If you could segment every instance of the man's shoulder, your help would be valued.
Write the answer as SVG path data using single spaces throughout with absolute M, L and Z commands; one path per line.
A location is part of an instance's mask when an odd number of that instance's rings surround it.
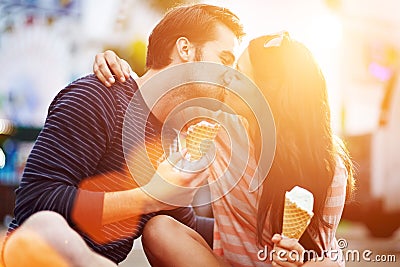
M 79 78 L 72 82 L 67 86 L 64 90 L 79 89 L 84 92 L 90 93 L 96 95 L 117 95 L 124 94 L 129 96 L 133 94 L 137 89 L 137 84 L 132 78 L 123 83 L 117 81 L 112 87 L 106 87 L 94 74 L 90 74 L 83 77 Z
M 70 83 L 67 87 L 86 84 L 88 86 L 92 87 L 94 86 L 99 87 L 103 89 L 106 89 L 107 87 L 103 85 L 99 79 L 93 74 L 89 74 L 78 78 Z
M 106 103 L 111 104 L 115 103 L 122 99 L 128 101 L 134 94 L 137 89 L 137 84 L 133 79 L 129 79 L 124 83 L 116 82 L 113 86 L 109 88 L 102 84 L 100 80 L 98 80 L 96 76 L 90 73 L 89 75 L 79 78 L 69 84 L 63 89 L 57 95 L 52 104 L 53 105 L 57 103 L 61 100 L 66 100 L 71 104 L 71 102 L 86 102 L 102 105 Z

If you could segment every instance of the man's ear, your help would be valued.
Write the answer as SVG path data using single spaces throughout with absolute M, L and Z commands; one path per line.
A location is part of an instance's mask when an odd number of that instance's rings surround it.
M 195 57 L 195 46 L 192 44 L 190 42 L 186 37 L 181 37 L 177 39 L 176 43 L 176 47 L 177 53 L 179 57 L 182 62 L 190 62 L 194 61 Z

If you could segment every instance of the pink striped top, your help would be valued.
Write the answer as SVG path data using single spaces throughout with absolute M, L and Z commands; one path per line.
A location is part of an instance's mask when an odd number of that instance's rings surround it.
M 228 134 L 222 131 L 218 135 L 216 141 L 217 155 L 212 169 L 210 167 L 211 175 L 209 182 L 211 190 L 212 200 L 218 199 L 212 203 L 215 220 L 214 233 L 214 253 L 221 256 L 232 266 L 267 266 L 271 263 L 268 259 L 264 261 L 258 259 L 258 252 L 260 248 L 257 245 L 256 230 L 257 198 L 261 192 L 261 188 L 257 191 L 253 193 L 249 193 L 249 185 L 253 175 L 256 166 L 254 158 L 250 156 L 245 172 L 237 174 L 238 170 L 232 167 L 232 152 L 235 156 L 248 154 L 252 155 L 253 151 L 251 144 L 243 145 L 238 148 L 244 151 L 231 151 L 231 147 L 225 145 L 232 142 L 244 142 L 246 139 L 246 133 L 240 133 L 235 136 L 243 136 L 243 140 L 232 140 L 232 133 Z M 345 200 L 347 173 L 344 164 L 340 161 L 338 161 L 333 181 L 329 189 L 328 196 L 325 207 L 323 211 L 323 217 L 325 221 L 333 225 L 332 229 L 325 228 L 321 230 L 324 244 L 327 250 L 339 250 L 335 234 L 343 209 Z M 241 123 L 247 128 L 247 124 L 245 120 L 241 118 L 227 116 L 232 120 Z M 338 262 L 340 266 L 344 266 L 344 262 Z M 273 248 L 268 247 L 268 252 Z

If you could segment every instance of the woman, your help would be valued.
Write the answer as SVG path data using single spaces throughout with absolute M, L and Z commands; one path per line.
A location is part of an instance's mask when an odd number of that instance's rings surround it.
M 190 266 L 196 265 L 192 257 L 209 257 L 218 261 L 220 265 L 243 266 L 263 266 L 270 261 L 273 266 L 307 266 L 315 264 L 317 266 L 343 266 L 343 262 L 337 259 L 340 252 L 335 236 L 336 230 L 341 217 L 345 201 L 350 195 L 353 186 L 352 165 L 347 151 L 339 139 L 334 137 L 331 127 L 330 114 L 325 79 L 309 50 L 303 45 L 293 40 L 285 32 L 280 34 L 264 36 L 252 40 L 237 62 L 237 68 L 254 81 L 267 99 L 273 114 L 276 126 L 276 153 L 271 169 L 259 190 L 253 193 L 248 190 L 249 179 L 245 177 L 224 197 L 212 203 L 215 220 L 214 239 L 214 252 L 208 249 L 207 245 L 197 233 L 166 217 L 157 217 L 148 223 L 143 236 L 146 252 L 151 263 L 156 265 L 185 266 L 190 262 Z M 285 238 L 278 234 L 282 232 L 282 219 L 285 192 L 297 185 L 308 190 L 314 194 L 314 215 L 308 228 L 299 241 Z M 312 250 L 322 257 L 318 261 L 296 256 L 302 254 L 304 250 Z M 123 61 L 120 67 L 113 71 L 120 73 L 129 67 Z M 281 253 L 274 257 L 269 256 L 272 249 Z M 257 139 L 252 146 L 257 148 Z

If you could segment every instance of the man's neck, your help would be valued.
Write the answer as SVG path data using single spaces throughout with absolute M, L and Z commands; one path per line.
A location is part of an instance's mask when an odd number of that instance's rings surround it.
M 149 69 L 145 74 L 140 77 L 136 79 L 135 80 L 138 85 L 139 88 L 143 86 L 143 84 L 154 76 L 158 73 L 164 69 L 157 69 L 159 70 L 153 69 Z
M 143 88 L 144 84 L 148 81 L 153 77 L 165 69 L 166 68 L 161 68 L 163 69 L 150 69 L 143 75 L 135 80 L 138 86 L 139 90 Z M 156 90 L 149 90 L 149 88 L 146 89 L 140 91 L 142 96 L 145 103 L 148 107 L 150 109 L 152 109 L 151 104 L 153 102 L 148 99 L 152 99 L 160 97 L 158 94 L 160 93 Z M 158 114 L 157 109 L 150 110 L 156 118 L 159 119 L 160 114 Z

